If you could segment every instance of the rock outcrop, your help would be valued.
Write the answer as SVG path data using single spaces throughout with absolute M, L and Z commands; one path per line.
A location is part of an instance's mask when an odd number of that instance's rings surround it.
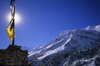
M 14 48 L 12 45 L 8 45 L 10 46 L 6 49 L 0 49 L 0 66 L 14 66 L 18 65 L 23 66 L 29 66 L 31 64 L 28 64 L 28 54 L 27 50 L 23 50 L 19 49 L 22 47 L 20 46 L 14 45 Z

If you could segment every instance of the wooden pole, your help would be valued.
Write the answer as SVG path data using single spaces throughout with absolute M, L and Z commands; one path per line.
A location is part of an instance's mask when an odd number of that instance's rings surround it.
M 14 47 L 14 29 L 13 32 L 13 38 L 12 47 Z M 13 18 L 13 23 L 15 21 Z M 14 23 L 12 24 L 14 25 Z M 15 28 L 16 27 L 14 27 L 14 28 Z
M 15 15 L 15 0 L 14 1 L 14 9 L 13 20 L 13 27 L 14 25 L 13 29 L 14 27 L 13 32 L 13 38 L 12 47 L 14 47 L 14 35 L 15 23 L 15 17 L 14 19 Z

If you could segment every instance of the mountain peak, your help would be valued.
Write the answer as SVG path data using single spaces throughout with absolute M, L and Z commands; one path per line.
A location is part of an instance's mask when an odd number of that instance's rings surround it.
M 100 25 L 96 25 L 98 26 L 89 26 L 84 29 L 86 30 L 92 30 L 99 31 L 100 33 Z

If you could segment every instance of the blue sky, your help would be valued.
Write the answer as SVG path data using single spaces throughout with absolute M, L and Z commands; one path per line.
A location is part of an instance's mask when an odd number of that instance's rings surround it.
M 26 46 L 31 47 L 40 45 L 44 46 L 45 45 L 58 36 L 62 31 L 69 30 L 79 29 L 84 28 L 90 25 L 95 26 L 100 24 L 100 0 L 15 0 L 16 4 L 16 9 L 15 9 L 17 14 L 19 14 L 21 21 L 20 19 L 19 23 L 15 24 L 15 28 L 16 32 L 15 36 L 16 36 L 15 40 L 15 44 L 19 46 Z M 10 40 L 8 37 L 7 30 L 4 28 L 8 27 L 8 25 L 10 21 L 7 20 L 7 16 L 10 12 L 11 14 L 10 5 L 10 0 L 0 0 L 0 49 L 5 49 L 10 45 L 8 44 L 12 44 Z

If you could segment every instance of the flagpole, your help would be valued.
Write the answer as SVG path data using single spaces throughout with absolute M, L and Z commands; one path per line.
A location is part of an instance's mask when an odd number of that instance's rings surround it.
M 13 21 L 13 25 L 15 29 L 15 17 L 14 19 L 15 15 L 15 0 L 14 1 L 14 10 Z M 14 29 L 13 32 L 13 38 L 12 47 L 14 47 Z
M 14 29 L 13 32 L 13 38 L 12 47 L 14 47 Z M 13 21 L 14 22 L 14 18 Z M 12 24 L 14 25 L 14 23 Z M 14 27 L 14 28 L 15 28 L 16 27 Z

